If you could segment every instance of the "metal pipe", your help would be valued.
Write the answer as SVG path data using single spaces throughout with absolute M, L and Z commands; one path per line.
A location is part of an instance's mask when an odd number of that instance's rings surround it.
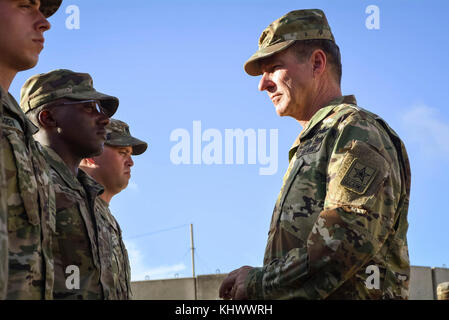
M 193 228 L 193 224 L 190 224 L 190 230 L 191 244 L 191 248 L 192 266 L 192 276 L 194 280 L 194 299 L 197 300 L 197 293 L 196 282 L 195 271 L 194 252 L 195 248 L 194 247 Z

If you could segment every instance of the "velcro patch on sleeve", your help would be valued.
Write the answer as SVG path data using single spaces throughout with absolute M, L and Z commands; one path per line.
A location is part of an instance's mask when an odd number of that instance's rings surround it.
M 354 192 L 361 195 L 365 193 L 374 180 L 375 177 L 378 171 L 375 167 L 370 166 L 366 164 L 362 160 L 355 158 L 352 162 L 350 166 L 346 171 L 340 183 L 341 185 Z
M 330 205 L 349 206 L 355 208 L 362 208 L 369 209 L 378 201 L 377 196 L 385 180 L 390 174 L 390 164 L 379 151 L 369 144 L 362 141 L 357 140 L 353 141 L 341 160 L 332 162 L 328 168 L 328 174 L 330 178 L 326 200 Z

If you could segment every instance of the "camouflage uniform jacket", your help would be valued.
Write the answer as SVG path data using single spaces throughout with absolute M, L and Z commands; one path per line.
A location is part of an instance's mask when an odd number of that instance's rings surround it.
M 290 164 L 284 179 L 282 188 L 274 209 L 262 268 L 255 268 L 250 271 L 245 282 L 248 298 L 255 299 L 407 299 L 410 270 L 406 234 L 408 227 L 407 217 L 410 189 L 410 171 L 408 158 L 404 145 L 394 131 L 379 117 L 358 107 L 354 96 L 344 96 L 332 101 L 314 115 L 297 139 L 289 153 Z
M 3 106 L 1 147 L 3 154 L 3 160 L 4 172 L 6 180 L 6 193 L 2 189 L 1 198 L 7 200 L 8 256 L 8 272 L 7 299 L 52 299 L 54 268 L 51 248 L 55 230 L 55 199 L 53 187 L 51 183 L 49 170 L 42 153 L 42 148 L 31 136 L 38 130 L 25 116 L 15 100 L 11 95 L 2 92 L 2 108 Z
M 51 168 L 51 177 L 55 188 L 56 204 L 56 238 L 53 244 L 53 251 L 55 266 L 54 299 L 103 299 L 102 286 L 100 280 L 100 265 L 97 240 L 96 227 L 94 216 L 94 205 L 97 195 L 103 192 L 103 188 L 89 176 L 80 169 L 76 178 L 56 152 L 47 146 L 44 153 Z
M 8 274 L 8 243 L 7 220 L 7 199 L 6 194 L 7 192 L 5 175 L 4 168 L 3 150 L 0 146 L 0 300 L 6 299 L 6 294 Z M 0 102 L 0 141 L 3 140 L 2 128 L 1 124 L 3 123 L 3 104 Z M 2 101 L 3 92 L 0 89 L 0 101 Z
M 101 266 L 101 270 L 102 283 L 104 283 L 104 293 L 105 299 L 114 300 L 122 300 L 131 299 L 130 268 L 127 251 L 123 242 L 121 230 L 118 223 L 111 213 L 108 205 L 105 201 L 98 197 L 95 204 L 96 221 L 98 222 L 98 240 Z

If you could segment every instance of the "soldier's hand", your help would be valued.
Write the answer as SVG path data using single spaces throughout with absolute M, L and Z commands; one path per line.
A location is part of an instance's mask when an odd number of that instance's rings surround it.
M 248 272 L 254 267 L 244 266 L 235 270 L 228 274 L 228 275 L 224 280 L 221 285 L 219 291 L 219 297 L 227 300 L 231 299 L 236 300 L 244 300 L 248 299 L 246 292 L 246 289 L 244 285 Z

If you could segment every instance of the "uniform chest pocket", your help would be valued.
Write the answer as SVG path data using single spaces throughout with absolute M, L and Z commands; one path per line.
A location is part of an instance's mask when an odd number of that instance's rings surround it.
M 312 166 L 305 163 L 298 171 L 293 180 L 283 203 L 280 216 L 280 226 L 294 236 L 305 241 L 307 238 L 319 214 L 323 209 L 324 204 L 326 180 L 324 175 L 322 175 Z
M 61 185 L 55 185 L 55 193 L 56 207 L 56 211 L 59 212 L 77 205 L 80 201 L 83 201 L 82 197 L 80 196 L 71 189 L 63 186 Z
M 108 259 L 107 263 L 112 269 L 113 276 L 117 282 L 123 272 L 125 272 L 126 267 L 124 265 L 124 254 L 122 246 L 121 235 L 121 231 L 118 225 L 110 212 L 106 211 L 102 211 L 98 220 L 101 221 L 101 232 L 99 232 L 99 239 L 102 243 L 101 248 L 102 253 L 101 255 L 104 259 Z
M 96 263 L 95 259 L 97 252 L 96 244 L 92 240 L 85 223 L 82 213 L 84 199 L 70 188 L 71 192 L 63 192 L 67 189 L 56 184 L 55 188 L 56 206 L 56 228 L 57 240 L 55 256 L 60 257 L 63 265 L 89 266 Z
M 326 146 L 326 138 L 329 129 L 325 128 L 317 131 L 313 137 L 300 144 L 296 152 L 295 156 L 299 165 L 291 175 L 289 188 L 286 189 L 284 198 L 281 209 L 280 219 L 280 225 L 292 235 L 305 241 L 319 213 L 322 211 L 326 194 L 326 183 L 327 163 L 328 159 Z
M 112 234 L 112 251 L 113 259 L 112 269 L 115 276 L 114 276 L 117 282 L 117 286 L 121 286 L 121 294 L 125 294 L 128 292 L 130 269 L 127 251 L 123 243 L 121 238 L 121 234 L 117 231 Z
M 2 140 L 2 145 L 6 170 L 6 176 L 8 187 L 8 210 L 13 216 L 15 212 L 18 214 L 17 219 L 12 220 L 9 224 L 10 230 L 21 228 L 26 222 L 22 216 L 25 212 L 28 223 L 36 226 L 40 224 L 40 219 L 37 184 L 31 156 L 29 151 L 25 143 L 25 139 L 23 133 L 16 129 L 3 126 L 2 128 L 5 139 Z
M 297 172 L 299 171 L 303 164 L 303 159 L 299 159 L 295 156 L 291 161 L 288 168 L 283 180 L 283 184 L 281 188 L 280 194 L 279 194 L 274 208 L 270 225 L 270 229 L 268 235 L 272 234 L 276 230 L 278 226 L 283 204 L 288 193 L 292 183 L 295 177 Z
M 64 187 L 60 185 L 55 185 L 56 214 L 56 230 L 59 235 L 63 234 L 68 235 L 73 233 L 77 233 L 77 230 L 85 229 L 84 223 L 81 215 L 80 214 L 80 204 L 83 200 L 80 196 L 73 192 L 73 190 Z
M 117 263 L 115 255 L 115 251 L 119 250 L 120 244 L 118 241 L 119 235 L 119 231 L 116 226 L 114 222 L 108 217 L 100 213 L 97 217 L 99 248 L 100 252 L 100 256 L 102 260 L 102 264 L 114 269 L 113 272 L 118 272 L 117 267 Z

